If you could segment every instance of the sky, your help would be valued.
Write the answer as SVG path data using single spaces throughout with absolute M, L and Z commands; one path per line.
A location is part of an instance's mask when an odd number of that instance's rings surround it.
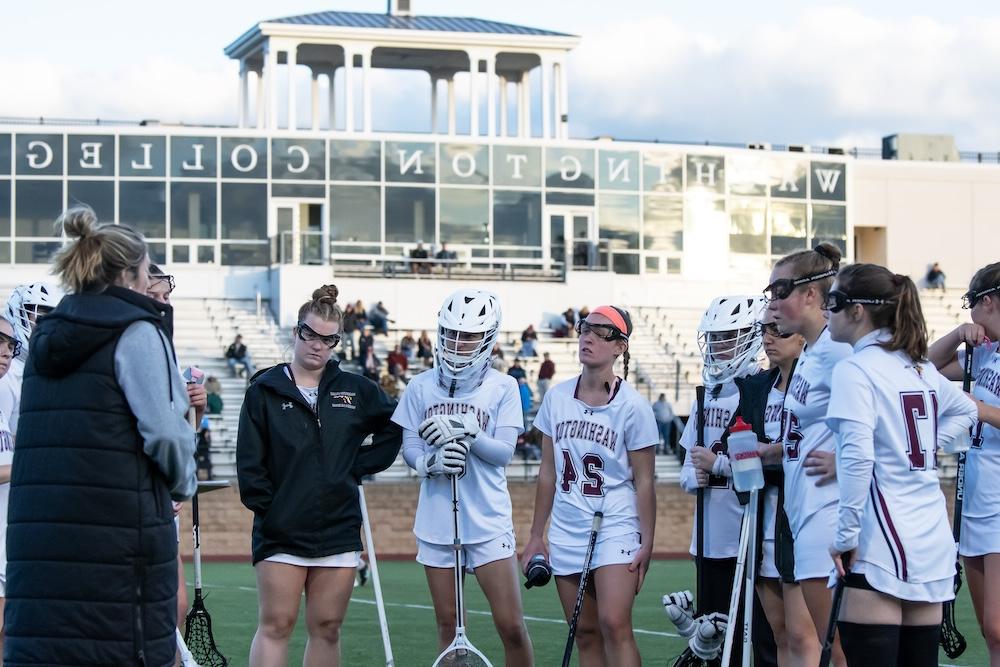
M 502 0 L 412 0 L 416 14 L 471 16 L 572 33 L 583 39 L 569 59 L 570 136 L 693 142 L 762 142 L 876 148 L 885 134 L 913 132 L 954 135 L 960 150 L 996 150 L 1000 145 L 998 64 L 1000 60 L 1000 4 L 985 2 L 932 2 L 925 0 L 827 3 L 778 0 L 696 2 L 656 0 Z M 280 3 L 257 0 L 163 0 L 9 1 L 0 5 L 0 117 L 65 117 L 221 124 L 236 122 L 238 65 L 224 56 L 222 49 L 260 20 L 325 10 L 385 12 L 385 0 L 286 0 Z M 376 97 L 375 129 L 419 129 L 428 122 L 426 105 L 407 104 L 416 94 L 429 98 L 428 85 L 413 73 L 380 72 Z

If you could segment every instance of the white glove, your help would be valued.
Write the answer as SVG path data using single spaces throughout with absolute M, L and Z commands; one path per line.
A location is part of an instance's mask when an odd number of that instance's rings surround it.
M 704 660 L 712 660 L 720 655 L 727 628 L 727 615 L 717 612 L 702 616 L 695 620 L 698 630 L 689 638 L 689 646 L 693 653 Z
M 432 477 L 443 474 L 448 475 L 458 475 L 465 471 L 467 448 L 461 441 L 447 442 L 441 448 L 433 450 L 418 459 L 416 469 L 419 477 Z
M 682 591 L 662 596 L 662 603 L 667 616 L 676 627 L 681 637 L 688 638 L 695 633 L 696 627 L 693 617 L 693 597 L 690 591 Z
M 439 447 L 450 441 L 462 440 L 466 442 L 466 449 L 471 448 L 472 442 L 481 429 L 474 412 L 470 411 L 460 415 L 435 415 L 424 420 L 419 426 L 417 431 L 420 437 L 433 447 Z

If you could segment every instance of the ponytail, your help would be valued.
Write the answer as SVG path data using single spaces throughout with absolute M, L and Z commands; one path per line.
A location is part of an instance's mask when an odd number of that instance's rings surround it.
M 880 345 L 888 351 L 902 350 L 915 362 L 925 360 L 928 352 L 928 335 L 917 288 L 908 276 L 893 273 L 884 267 L 872 264 L 854 264 L 841 269 L 837 277 L 837 283 L 840 290 L 853 297 L 859 298 L 863 297 L 881 300 L 881 304 L 863 304 L 875 327 L 890 329 L 891 339 Z
M 920 361 L 927 358 L 928 346 L 928 334 L 917 289 L 913 281 L 907 276 L 896 274 L 893 277 L 893 283 L 898 289 L 896 299 L 895 313 L 891 327 L 892 331 L 892 337 L 883 347 L 888 350 L 904 350 L 913 361 Z
M 628 376 L 629 368 L 630 354 L 627 346 L 623 355 L 624 371 L 624 375 L 623 379 L 627 380 Z

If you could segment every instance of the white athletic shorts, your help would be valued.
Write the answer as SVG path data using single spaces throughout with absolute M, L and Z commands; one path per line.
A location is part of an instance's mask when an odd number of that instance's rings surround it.
M 981 556 L 991 553 L 1000 553 L 1000 514 L 995 514 L 991 516 L 974 518 L 963 515 L 962 519 L 959 551 L 962 556 Z
M 462 561 L 467 571 L 474 571 L 477 567 L 508 558 L 516 555 L 516 541 L 513 533 L 506 533 L 485 542 L 462 545 Z M 430 543 L 417 538 L 417 562 L 425 566 L 440 568 L 454 568 L 455 562 L 455 552 L 452 545 L 443 545 Z
M 778 487 L 767 487 L 764 492 L 762 501 L 764 505 L 762 526 L 763 538 L 761 548 L 762 552 L 758 576 L 762 578 L 775 579 L 780 577 L 779 573 L 775 564 L 775 539 Z
M 856 561 L 851 564 L 851 574 L 862 574 L 873 589 L 901 600 L 913 602 L 938 603 L 954 599 L 954 576 L 950 576 L 944 579 L 927 582 L 915 583 L 903 582 L 892 573 L 874 564 L 863 561 Z M 835 588 L 838 576 L 833 572 L 830 576 L 827 584 L 829 588 Z
M 829 550 L 836 532 L 837 512 L 837 504 L 833 503 L 826 506 L 808 518 L 794 539 L 794 577 L 797 582 L 809 579 L 827 578 L 834 566 Z
M 758 573 L 759 578 L 776 579 L 781 578 L 775 563 L 775 539 L 765 539 L 762 542 L 762 556 Z
M 640 547 L 640 533 L 630 533 L 623 535 L 610 537 L 598 541 L 595 545 L 591 563 L 591 570 L 607 565 L 629 564 L 633 561 L 636 553 Z M 549 548 L 550 563 L 555 575 L 566 576 L 581 573 L 587 550 L 587 544 L 571 546 L 550 543 Z
M 303 567 L 357 568 L 361 564 L 360 552 L 346 552 L 322 557 L 312 558 L 303 557 L 287 554 L 275 554 L 265 559 L 265 561 L 286 564 Z

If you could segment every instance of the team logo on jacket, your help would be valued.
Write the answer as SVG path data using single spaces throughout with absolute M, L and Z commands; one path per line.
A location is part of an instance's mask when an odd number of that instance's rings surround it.
M 286 410 L 295 408 L 294 407 L 294 403 L 289 401 L 290 402 L 283 402 L 281 407 L 283 411 Z
M 331 407 L 336 408 L 356 409 L 356 394 L 353 392 L 336 392 L 330 391 L 331 403 Z

